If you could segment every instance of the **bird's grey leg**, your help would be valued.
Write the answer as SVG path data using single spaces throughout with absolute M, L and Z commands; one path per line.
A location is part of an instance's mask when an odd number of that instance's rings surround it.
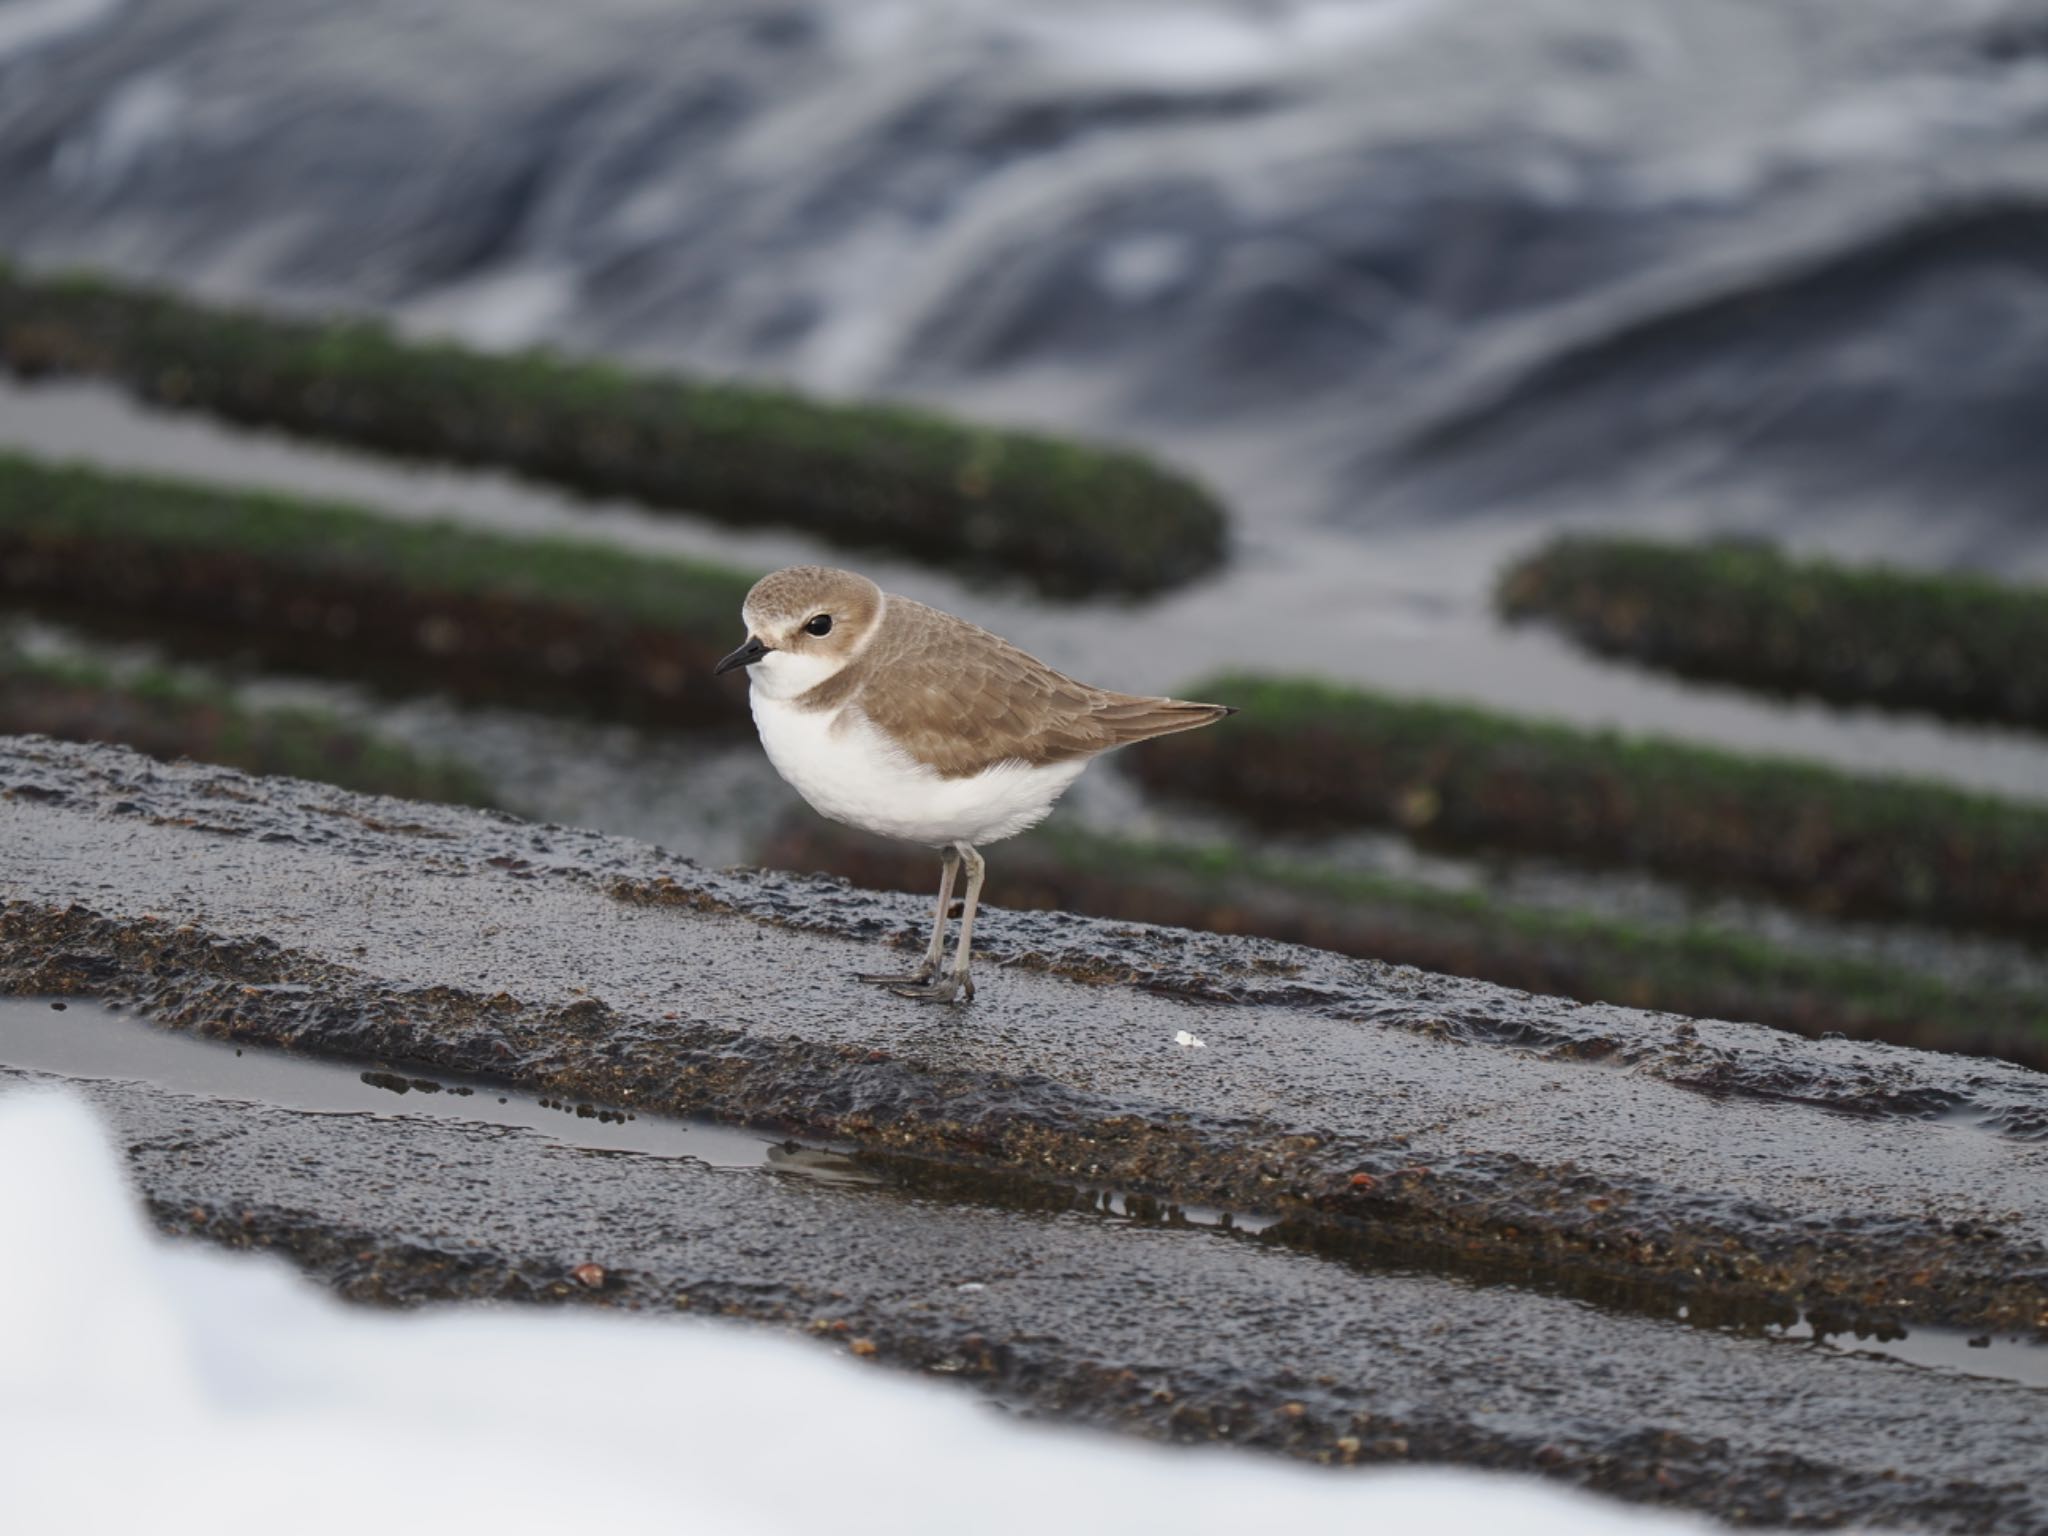
M 900 995 L 921 1000 L 949 1001 L 964 993 L 964 1000 L 972 1001 L 974 988 L 970 973 L 972 928 L 986 872 L 985 859 L 972 847 L 962 842 L 956 846 L 959 856 L 966 864 L 968 876 L 959 933 L 950 974 L 919 986 L 900 986 L 893 989 Z
M 943 956 L 946 926 L 956 874 L 960 864 L 960 855 L 956 848 L 950 845 L 942 850 L 942 874 L 931 937 L 925 956 L 916 970 L 908 973 L 859 973 L 855 979 L 867 983 L 893 986 L 920 985 L 929 982 L 938 970 Z
M 962 844 L 959 850 L 967 866 L 968 876 L 951 977 L 964 992 L 966 1001 L 973 1001 L 974 988 L 970 973 L 972 929 L 986 873 L 986 861 L 973 847 Z

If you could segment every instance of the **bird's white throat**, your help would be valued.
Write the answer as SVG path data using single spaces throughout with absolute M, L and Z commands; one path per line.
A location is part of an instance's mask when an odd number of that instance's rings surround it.
M 749 667 L 751 690 L 762 697 L 775 700 L 790 700 L 802 695 L 839 672 L 847 663 L 845 658 L 771 650 Z

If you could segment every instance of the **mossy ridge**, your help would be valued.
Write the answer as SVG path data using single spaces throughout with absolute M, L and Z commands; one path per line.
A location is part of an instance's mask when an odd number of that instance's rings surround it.
M 1119 839 L 1052 829 L 1046 839 L 1061 861 L 1100 873 L 1124 867 L 1221 894 L 1246 881 L 1319 903 L 1332 902 L 1353 910 L 1376 907 L 1478 945 L 1501 946 L 1525 975 L 1532 947 L 1581 979 L 1582 1000 L 1661 1008 L 1697 1016 L 1726 1016 L 1726 1000 L 1745 999 L 1757 1022 L 1841 1029 L 1926 1045 L 1953 1035 L 1998 1036 L 2036 1061 L 2048 1062 L 2048 995 L 2019 988 L 1962 984 L 1885 962 L 1793 949 L 1726 926 L 1691 921 L 1672 925 L 1636 923 L 1595 913 L 1503 901 L 1483 891 L 1445 889 L 1394 877 L 1256 854 L 1221 843 L 1188 845 Z
M 1696 922 L 1660 925 L 1504 901 L 1481 891 L 1451 891 L 1392 877 L 1255 854 L 1231 845 L 1127 840 L 1075 829 L 1049 827 L 1007 846 L 1000 893 L 1003 904 L 1259 936 L 1596 1002 L 1763 1023 L 1808 1034 L 1830 1031 L 1928 1048 L 1963 1050 L 2048 1067 L 2048 993 L 1960 982 L 1880 961 L 1796 950 L 1728 928 Z M 764 853 L 763 862 L 799 869 L 825 869 L 862 883 L 921 893 L 935 875 L 928 856 L 807 823 L 786 830 Z
M 154 667 L 121 673 L 87 660 L 32 658 L 0 640 L 0 733 L 49 735 L 68 740 L 114 742 L 165 758 L 191 758 L 261 775 L 286 775 L 367 793 L 483 807 L 496 804 L 483 775 L 459 760 L 421 753 L 317 709 L 297 706 L 255 707 L 242 703 L 227 689 Z
M 1228 729 L 1167 738 L 1129 756 L 1128 768 L 1153 790 L 1219 803 L 1264 824 L 1305 827 L 1383 824 L 1447 846 L 1540 852 L 1594 867 L 1638 867 L 1697 885 L 1755 890 L 1825 912 L 1899 918 L 2038 934 L 2048 930 L 2048 809 L 1917 780 L 1860 776 L 1797 760 L 1750 756 L 1668 740 L 1573 728 L 1461 705 L 1398 699 L 1321 681 L 1236 674 L 1192 684 L 1187 696 L 1220 698 L 1241 707 Z
M 1026 576 L 1051 594 L 1148 593 L 1175 586 L 1221 564 L 1228 529 L 1222 507 L 1197 483 L 1131 452 L 1027 433 L 973 427 L 908 407 L 828 405 L 785 392 L 640 372 L 537 350 L 506 356 L 399 338 L 370 320 L 310 321 L 204 306 L 165 293 L 78 274 L 38 278 L 0 266 L 0 355 L 18 374 L 75 373 L 117 380 L 151 402 L 411 457 L 505 468 L 594 496 L 618 496 L 732 523 L 800 527 L 847 546 L 880 548 L 979 575 Z
M 678 557 L 633 552 L 594 542 L 544 536 L 508 536 L 443 520 L 410 520 L 343 504 L 147 475 L 106 472 L 0 451 L 0 529 L 31 535 L 40 531 L 76 538 L 231 550 L 307 571 L 356 571 L 418 590 L 540 599 L 666 625 L 732 633 L 752 579 L 749 575 Z
M 556 538 L 515 537 L 443 522 L 410 521 L 342 505 L 66 466 L 0 453 L 0 590 L 98 631 L 175 632 L 182 646 L 248 653 L 279 666 L 448 690 L 461 697 L 561 705 L 663 724 L 692 725 L 738 721 L 740 695 L 712 681 L 709 668 L 735 638 L 750 575 L 696 562 Z
M 2023 587 L 1964 573 L 1935 574 L 1790 557 L 1769 547 L 1723 541 L 1690 545 L 1620 537 L 1567 536 L 1508 567 L 1497 586 L 1495 603 L 1506 618 L 1549 621 L 1588 649 L 1693 678 L 1844 704 L 1926 711 L 1947 718 L 2048 731 L 2048 589 Z

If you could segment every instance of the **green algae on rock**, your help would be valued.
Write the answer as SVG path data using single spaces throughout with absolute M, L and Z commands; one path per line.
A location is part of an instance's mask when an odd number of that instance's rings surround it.
M 0 266 L 0 359 L 18 375 L 73 374 L 109 379 L 154 403 L 410 458 L 501 468 L 592 496 L 615 496 L 733 524 L 797 527 L 850 548 L 880 549 L 980 576 L 1024 577 L 1051 594 L 1148 593 L 1176 586 L 1221 564 L 1228 544 L 1224 510 L 1195 482 L 1129 451 L 965 424 L 903 406 L 828 404 L 765 388 L 699 381 L 534 351 L 508 356 L 398 337 L 369 319 L 319 320 L 213 308 L 172 294 L 79 275 L 40 277 Z
M 1658 924 L 1506 901 L 1481 892 L 1449 890 L 1399 878 L 1266 856 L 1221 844 L 1143 842 L 1053 826 L 1005 846 L 1003 869 L 1005 905 L 1267 938 L 1575 999 L 1762 1023 L 1811 1035 L 1834 1033 L 1924 1048 L 1971 1052 L 2048 1070 L 2048 994 L 2019 987 L 1957 981 L 1876 959 L 1804 951 L 1708 922 Z M 804 817 L 790 821 L 758 855 L 769 867 L 837 875 L 867 888 L 921 893 L 931 881 L 923 853 Z
M 513 537 L 441 522 L 410 521 L 351 507 L 164 479 L 49 465 L 0 453 L 0 598 L 51 612 L 98 633 L 143 633 L 191 648 L 252 658 L 282 667 L 446 691 L 459 697 L 567 707 L 657 724 L 689 726 L 741 719 L 741 694 L 713 680 L 710 669 L 729 645 L 751 576 L 689 561 L 558 539 Z
M 1472 707 L 1395 698 L 1313 680 L 1233 675 L 1192 684 L 1186 696 L 1226 698 L 1242 708 L 1228 730 L 1163 739 L 1127 756 L 1127 768 L 1152 790 L 1217 803 L 1264 824 L 1302 827 L 1393 826 L 1428 844 L 1542 853 L 1594 867 L 1642 868 L 1690 884 L 1755 891 L 1822 912 L 2037 934 L 2048 930 L 2048 809 L 1922 781 L 1857 775 L 1793 759 L 1753 757 L 1665 739 L 1587 730 Z
M 494 801 L 481 775 L 461 762 L 420 753 L 312 707 L 247 705 L 225 687 L 198 682 L 156 667 L 122 675 L 90 663 L 30 658 L 0 640 L 0 734 L 41 734 L 68 741 L 119 743 L 161 757 L 221 764 L 251 773 L 302 778 L 372 794 L 487 807 Z
M 1764 545 L 1726 541 L 1689 545 L 1620 537 L 1568 536 L 1554 541 L 1509 567 L 1498 584 L 1495 603 L 1506 618 L 1549 622 L 1590 650 L 1688 677 L 1842 704 L 1927 712 L 1952 719 L 2048 730 L 2048 590 L 2016 586 L 1970 574 L 1918 572 L 1793 558 Z

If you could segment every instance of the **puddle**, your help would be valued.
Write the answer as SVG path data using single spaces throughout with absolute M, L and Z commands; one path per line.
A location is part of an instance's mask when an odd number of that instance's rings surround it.
M 712 1123 L 632 1113 L 437 1074 L 431 1077 L 387 1067 L 368 1068 L 258 1047 L 243 1047 L 159 1027 L 95 1001 L 0 997 L 0 1067 L 73 1080 L 144 1083 L 168 1092 L 270 1106 L 300 1113 L 434 1119 L 520 1129 L 592 1153 L 686 1159 L 717 1169 L 762 1170 L 830 1184 L 855 1185 L 942 1204 L 968 1204 L 1044 1215 L 1075 1213 L 1125 1225 L 1207 1232 L 1231 1239 L 1281 1241 L 1282 1217 L 1180 1205 L 1134 1192 L 1038 1184 L 979 1170 L 870 1158 Z M 1878 1356 L 1907 1366 L 2048 1390 L 2048 1340 L 1937 1328 L 1845 1328 L 1744 1316 L 1745 1309 L 1713 1305 L 1660 1312 L 1667 1320 L 1692 1330 L 1771 1340 L 1786 1347 Z M 1549 1292 L 1524 1278 L 1421 1268 L 1360 1253 L 1323 1256 L 1352 1267 L 1425 1276 L 1451 1284 Z M 1638 1308 L 1583 1296 L 1596 1309 L 1638 1313 Z
M 728 1126 L 625 1112 L 459 1079 L 353 1065 L 255 1047 L 241 1048 L 186 1032 L 158 1028 L 93 1001 L 0 998 L 0 1066 L 75 1080 L 141 1082 L 175 1093 L 268 1105 L 302 1113 L 428 1118 L 523 1129 L 580 1150 L 693 1160 L 717 1169 L 771 1169 L 836 1182 L 883 1183 L 883 1179 L 839 1152 L 782 1141 Z
M 1257 1235 L 1277 1225 L 1282 1218 L 1276 1215 L 1238 1212 L 1205 1206 L 1180 1206 L 1141 1195 L 1112 1190 L 1087 1193 L 1078 1209 L 1097 1213 L 1110 1219 L 1145 1224 L 1207 1228 L 1221 1231 Z
M 1852 1330 L 1818 1331 L 1810 1317 L 1793 1326 L 1765 1330 L 1768 1337 L 1849 1354 L 1874 1355 L 1927 1369 L 2011 1382 L 2037 1390 L 2048 1391 L 2048 1344 L 2020 1336 L 1984 1334 L 1952 1329 L 1918 1328 L 1911 1330 L 1856 1331 Z
M 1120 1225 L 1201 1230 L 1230 1235 L 1255 1237 L 1282 1224 L 1285 1218 L 1276 1214 L 1249 1213 L 1202 1205 L 1185 1205 L 1137 1192 L 1044 1182 L 968 1167 L 938 1165 L 921 1158 L 884 1155 L 865 1160 L 885 1173 L 895 1187 L 915 1197 L 942 1204 L 959 1204 L 1045 1215 L 1077 1214 Z
M 1122 1223 L 1257 1235 L 1279 1219 L 1198 1206 L 1183 1206 L 1132 1192 L 1035 1187 L 1020 1197 L 1015 1179 L 870 1163 L 845 1152 L 721 1125 L 537 1095 L 482 1081 L 381 1066 L 371 1068 L 261 1047 L 242 1047 L 150 1023 L 95 1000 L 0 997 L 0 1066 L 73 1080 L 145 1083 L 168 1092 L 265 1105 L 300 1113 L 425 1118 L 529 1130 L 565 1145 L 592 1152 L 688 1159 L 718 1169 L 764 1169 L 820 1182 L 893 1189 L 914 1197 L 1051 1212 L 1075 1211 Z

